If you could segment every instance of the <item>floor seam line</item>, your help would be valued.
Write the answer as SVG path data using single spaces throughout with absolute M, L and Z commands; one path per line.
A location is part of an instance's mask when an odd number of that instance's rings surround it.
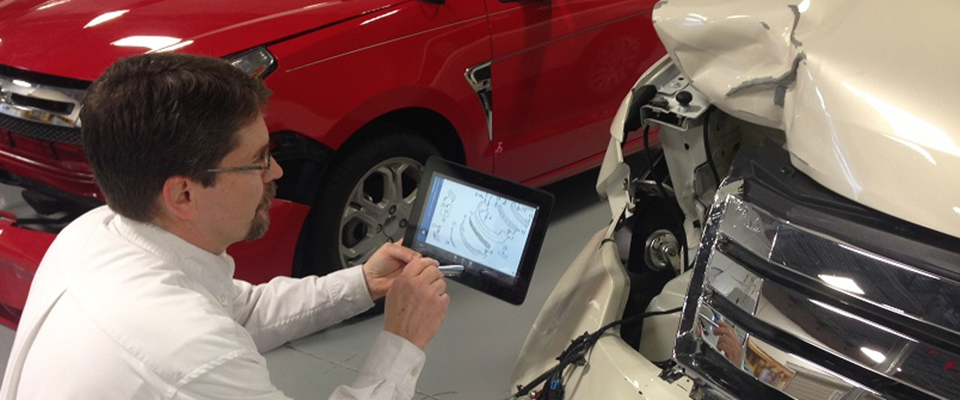
M 325 362 L 333 364 L 337 367 L 341 367 L 357 373 L 361 372 L 360 371 L 344 364 L 324 358 L 323 356 L 311 353 L 298 349 L 287 343 L 283 347 L 290 349 L 294 351 L 312 358 L 318 359 Z M 415 393 L 429 398 L 432 400 L 440 400 L 428 394 L 415 389 Z M 352 360 L 357 355 L 354 355 L 346 360 Z M 327 375 L 328 374 L 333 371 L 328 371 Z

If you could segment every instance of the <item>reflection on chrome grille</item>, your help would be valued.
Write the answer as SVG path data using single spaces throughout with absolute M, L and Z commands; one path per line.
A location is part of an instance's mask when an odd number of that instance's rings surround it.
M 0 130 L 6 130 L 12 133 L 44 141 L 77 144 L 81 144 L 81 134 L 79 128 L 71 128 L 49 125 L 25 120 L 0 114 Z
M 741 193 L 733 193 L 714 204 L 698 256 L 676 346 L 676 357 L 687 373 L 703 384 L 703 393 L 722 398 L 742 396 L 746 388 L 752 387 L 757 398 L 836 399 L 887 399 L 956 398 L 960 392 L 960 372 L 952 366 L 960 355 L 960 322 L 957 318 L 960 301 L 960 283 L 878 255 L 786 221 L 745 200 Z M 726 332 L 720 326 L 731 326 Z

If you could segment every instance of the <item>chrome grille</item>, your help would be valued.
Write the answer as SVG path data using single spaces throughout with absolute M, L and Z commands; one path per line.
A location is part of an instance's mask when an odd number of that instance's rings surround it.
M 56 142 L 80 145 L 82 140 L 80 129 L 50 125 L 34 122 L 0 114 L 0 130 L 6 130 L 12 133 L 35 139 L 51 142 Z
M 953 366 L 960 353 L 960 325 L 957 320 L 960 297 L 960 282 L 893 260 L 798 225 L 747 201 L 733 183 L 723 189 L 729 193 L 712 209 L 696 265 L 676 347 L 676 357 L 687 373 L 703 384 L 703 393 L 722 398 L 740 397 L 748 387 L 765 398 L 814 398 L 808 393 L 823 393 L 824 387 L 836 399 L 887 398 L 891 399 L 956 398 L 960 391 L 960 373 Z M 720 321 L 735 328 L 737 345 L 730 351 L 720 351 L 722 337 L 713 334 Z
M 33 122 L 26 131 L 36 134 L 41 133 L 39 129 L 35 128 L 35 124 L 66 128 L 80 128 L 79 115 L 82 101 L 86 93 L 86 89 L 78 89 L 77 81 L 14 69 L 4 66 L 0 66 L 0 114 L 17 119 Z M 62 83 L 69 86 L 60 86 Z

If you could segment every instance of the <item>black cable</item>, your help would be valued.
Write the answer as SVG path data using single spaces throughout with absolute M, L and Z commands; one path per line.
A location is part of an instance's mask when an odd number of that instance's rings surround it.
M 634 322 L 638 320 L 647 318 L 647 317 L 663 315 L 675 313 L 682 311 L 682 307 L 675 308 L 661 311 L 656 311 L 646 312 L 616 321 L 610 323 L 603 327 L 595 333 L 598 340 L 599 336 L 607 330 L 611 328 L 621 324 Z
M 709 134 L 709 129 L 710 111 L 709 109 L 704 113 L 703 132 L 703 139 L 707 161 L 718 188 L 719 188 L 721 182 L 719 173 L 713 158 L 712 152 L 710 147 Z
M 689 263 L 689 253 L 686 235 L 684 234 L 680 241 L 681 243 L 683 254 L 682 252 L 682 257 L 681 262 L 683 263 L 683 267 L 682 271 L 688 271 L 691 266 Z M 685 228 L 680 230 L 685 233 Z
M 518 392 L 511 397 L 516 399 L 527 394 L 542 383 L 559 372 L 561 375 L 563 370 L 571 364 L 576 364 L 580 361 L 585 362 L 584 355 L 608 329 L 624 323 L 628 323 L 648 317 L 675 313 L 682 311 L 682 306 L 677 308 L 661 311 L 646 312 L 612 322 L 604 326 L 592 333 L 585 333 L 573 340 L 569 346 L 564 350 L 558 358 L 558 364 L 549 370 L 545 372 L 523 387 L 518 387 Z
M 650 125 L 645 125 L 643 133 L 643 140 L 645 152 L 649 167 L 651 176 L 656 183 L 660 191 L 662 196 L 666 199 L 670 198 L 669 197 L 662 183 L 660 178 L 657 173 L 653 162 L 652 155 L 649 144 L 649 133 Z
M 663 198 L 670 199 L 657 173 L 653 162 L 649 144 L 649 125 L 645 125 L 643 133 L 643 138 L 645 153 L 648 163 L 651 177 L 656 183 Z M 683 234 L 679 240 L 681 243 L 683 250 L 681 261 L 684 270 L 689 268 L 688 246 L 685 234 Z M 679 217 L 681 222 L 681 232 L 685 233 L 685 229 L 682 227 L 686 217 L 681 210 Z

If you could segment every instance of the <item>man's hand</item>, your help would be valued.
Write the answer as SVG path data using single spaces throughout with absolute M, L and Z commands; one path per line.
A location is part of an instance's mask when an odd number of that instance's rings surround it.
M 423 350 L 437 332 L 444 319 L 450 300 L 446 293 L 446 283 L 438 268 L 438 261 L 428 258 L 417 258 L 404 267 L 388 292 L 385 309 L 385 330 L 404 338 Z
M 724 355 L 731 361 L 737 364 L 740 362 L 741 345 L 739 337 L 733 327 L 722 321 L 718 322 L 718 326 L 713 328 L 713 333 L 719 337 L 717 345 L 717 349 L 723 351 Z
M 385 296 L 396 278 L 400 275 L 402 267 L 417 258 L 422 256 L 414 250 L 402 246 L 402 241 L 399 243 L 386 243 L 380 247 L 362 267 L 367 286 L 373 300 L 376 300 Z

